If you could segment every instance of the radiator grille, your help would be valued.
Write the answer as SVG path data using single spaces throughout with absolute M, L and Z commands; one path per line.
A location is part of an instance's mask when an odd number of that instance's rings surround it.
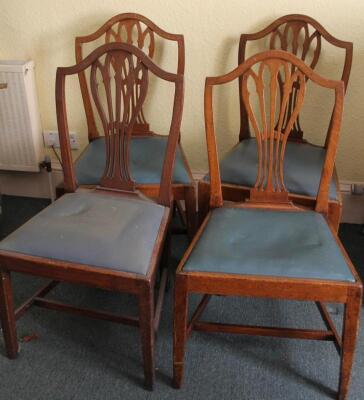
M 39 163 L 43 157 L 42 132 L 39 113 L 34 74 L 34 63 L 31 61 L 26 62 L 22 61 L 0 61 L 0 170 L 27 171 L 39 171 Z

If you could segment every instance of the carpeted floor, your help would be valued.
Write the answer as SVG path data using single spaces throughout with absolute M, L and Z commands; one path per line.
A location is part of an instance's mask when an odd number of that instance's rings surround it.
M 17 360 L 8 360 L 4 355 L 3 341 L 0 345 L 0 400 L 56 400 L 187 399 L 300 400 L 323 399 L 334 399 L 337 386 L 339 369 L 339 358 L 332 343 L 216 334 L 193 333 L 187 347 L 185 382 L 182 389 L 178 391 L 171 388 L 172 360 L 172 290 L 166 297 L 156 348 L 157 380 L 154 392 L 150 393 L 142 389 L 143 373 L 138 332 L 135 328 L 34 308 L 18 321 L 18 335 L 21 340 L 24 336 L 36 334 L 38 339 L 21 343 L 21 351 Z M 289 327 L 324 328 L 315 304 L 219 297 L 212 300 L 204 314 L 205 318 L 235 322 L 282 325 Z M 136 312 L 136 300 L 131 296 L 121 295 L 88 288 L 60 284 L 49 297 L 91 307 L 99 307 L 116 312 Z M 48 204 L 45 200 L 3 196 L 3 213 L 0 220 L 0 240 Z M 364 278 L 364 236 L 359 225 L 342 225 L 340 236 L 359 272 Z M 361 329 L 349 399 L 354 400 L 364 400 L 364 324 Z M 40 280 L 14 274 L 14 288 L 17 305 L 40 285 Z M 173 265 L 177 264 L 187 244 L 186 238 L 182 235 L 173 237 Z M 340 327 L 342 308 L 333 307 L 333 317 Z M 199 300 L 194 298 L 192 304 Z

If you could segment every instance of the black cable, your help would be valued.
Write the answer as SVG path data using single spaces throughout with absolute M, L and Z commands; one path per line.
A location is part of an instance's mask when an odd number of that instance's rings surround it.
M 40 164 L 40 167 L 46 169 L 47 173 L 52 172 L 52 168 L 51 161 L 50 157 L 47 154 L 44 159 Z

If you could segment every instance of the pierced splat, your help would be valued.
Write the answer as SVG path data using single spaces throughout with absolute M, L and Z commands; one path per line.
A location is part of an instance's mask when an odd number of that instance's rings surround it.
M 239 64 L 245 61 L 247 44 L 258 40 L 267 39 L 267 49 L 275 50 L 283 50 L 292 53 L 303 61 L 307 65 L 314 70 L 318 63 L 321 53 L 321 49 L 323 41 L 328 43 L 335 47 L 344 49 L 345 55 L 341 78 L 344 82 L 346 88 L 348 84 L 352 61 L 353 47 L 352 43 L 340 40 L 329 34 L 324 27 L 311 17 L 305 15 L 295 14 L 282 16 L 260 31 L 252 34 L 242 34 L 240 38 L 239 51 Z M 241 117 L 240 140 L 250 137 L 250 132 L 246 110 L 241 102 L 240 107 Z M 283 123 L 283 127 L 287 124 L 295 106 L 296 98 L 298 88 L 294 87 L 291 93 Z M 299 115 L 292 127 L 292 132 L 289 137 L 289 140 L 304 141 L 304 133 L 300 123 Z
M 84 36 L 75 38 L 75 46 L 76 60 L 78 63 L 82 61 L 88 53 L 87 48 L 91 48 L 92 43 L 96 46 L 100 46 L 100 41 L 106 44 L 111 43 L 124 43 L 133 45 L 141 50 L 153 60 L 155 56 L 155 47 L 157 38 L 162 39 L 164 43 L 175 42 L 178 48 L 177 69 L 177 73 L 183 74 L 185 62 L 184 49 L 184 40 L 182 35 L 168 33 L 164 31 L 147 18 L 141 15 L 133 13 L 122 13 L 111 18 L 96 31 L 91 34 Z M 84 72 L 80 72 L 79 77 L 84 106 L 87 119 L 88 131 L 88 140 L 92 141 L 100 136 L 95 120 L 94 111 L 91 104 L 91 90 L 88 84 L 88 79 Z M 142 107 L 139 112 L 134 127 L 133 135 L 148 135 L 152 134 L 149 124 L 146 118 Z M 83 46 L 88 45 L 86 49 Z
M 148 71 L 141 61 L 130 53 L 124 52 L 110 52 L 105 57 L 103 64 L 99 59 L 91 66 L 90 83 L 91 91 L 96 108 L 99 115 L 106 143 L 106 164 L 100 186 L 127 191 L 134 191 L 135 185 L 131 177 L 128 164 L 129 156 L 129 144 L 134 125 L 146 97 L 148 82 Z M 101 90 L 105 96 L 101 97 Z M 102 78 L 98 82 L 98 76 Z
M 123 42 L 134 45 L 138 47 L 146 53 L 151 58 L 153 58 L 155 49 L 155 39 L 154 32 L 148 26 L 142 25 L 140 21 L 135 19 L 127 19 L 118 22 L 112 26 L 107 31 L 105 35 L 105 43 L 118 42 Z
M 321 34 L 316 29 L 310 35 L 309 24 L 304 21 L 291 21 L 278 27 L 271 33 L 270 40 L 270 49 L 275 50 L 283 50 L 288 51 L 304 61 L 309 66 L 313 69 L 316 67 L 321 51 Z M 310 52 L 312 52 L 312 57 L 310 61 L 306 59 Z
M 144 24 L 142 25 L 140 21 L 135 19 L 126 19 L 118 22 L 110 27 L 105 34 L 105 43 L 118 42 L 123 42 L 134 45 L 144 51 L 149 57 L 153 59 L 155 50 L 155 39 L 154 32 L 149 27 Z M 147 131 L 149 127 L 147 122 L 142 107 L 137 116 L 136 124 L 143 124 Z M 138 86 L 135 86 L 135 91 L 138 91 Z
M 309 24 L 304 21 L 291 21 L 278 27 L 272 33 L 270 37 L 270 49 L 274 50 L 275 49 L 288 51 L 300 58 L 313 69 L 315 68 L 319 59 L 321 50 L 321 34 L 315 29 L 311 35 L 309 29 Z M 284 119 L 283 126 L 287 124 L 294 109 L 297 96 L 297 92 L 299 89 L 296 84 L 290 95 Z M 300 124 L 299 115 L 298 116 L 292 127 L 291 139 L 303 140 L 303 131 Z M 311 59 L 307 57 L 312 54 Z
M 306 83 L 305 76 L 300 70 L 293 68 L 291 63 L 277 59 L 268 59 L 256 65 L 258 70 L 256 73 L 251 67 L 243 76 L 241 82 L 241 92 L 249 120 L 255 132 L 258 156 L 258 168 L 256 181 L 250 195 L 251 201 L 269 201 L 288 202 L 288 193 L 284 184 L 284 159 L 286 144 L 289 136 L 292 132 L 292 128 L 297 119 L 303 103 Z M 256 111 L 252 105 L 251 99 L 253 95 L 247 87 L 251 80 L 253 85 L 258 106 Z M 287 108 L 290 107 L 290 100 L 293 90 L 295 90 L 295 101 L 288 118 Z

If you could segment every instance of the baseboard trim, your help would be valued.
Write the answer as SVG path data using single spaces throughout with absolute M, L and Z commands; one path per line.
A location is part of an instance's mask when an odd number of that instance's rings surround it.
M 343 210 L 341 222 L 343 223 L 364 224 L 364 195 L 358 195 L 352 194 L 351 190 L 354 184 L 358 184 L 362 185 L 364 182 L 352 181 L 340 181 L 340 191 L 342 195 L 343 205 Z M 193 171 L 193 176 L 196 181 L 201 180 L 205 176 L 207 172 L 203 171 Z
M 44 170 L 38 173 L 0 172 L 0 193 L 4 194 L 28 197 L 50 198 L 50 191 L 47 174 Z M 341 181 L 340 185 L 343 201 L 343 207 L 342 222 L 347 223 L 364 224 L 364 195 L 356 195 L 351 193 L 351 186 L 361 182 L 355 182 Z M 52 173 L 53 189 L 63 180 L 63 175 L 61 170 L 57 169 L 53 169 Z M 196 181 L 200 180 L 206 175 L 206 171 L 193 171 L 193 176 Z
M 26 197 L 47 198 L 51 197 L 50 189 L 47 172 L 44 170 L 39 171 L 41 172 L 35 173 L 14 172 L 2 171 L 0 173 L 0 194 L 19 196 Z M 62 171 L 57 170 L 52 170 L 52 187 L 53 193 L 55 193 L 55 187 L 64 180 Z

